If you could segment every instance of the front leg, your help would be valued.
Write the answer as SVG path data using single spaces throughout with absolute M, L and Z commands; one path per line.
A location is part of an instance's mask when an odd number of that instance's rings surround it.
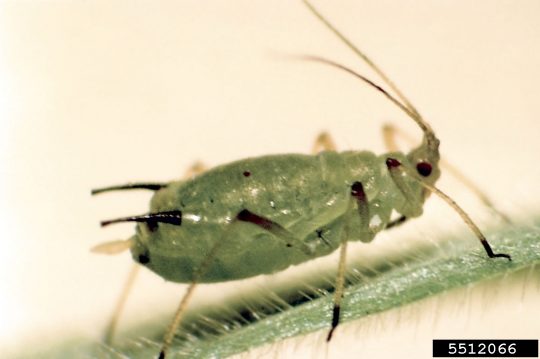
M 361 182 L 354 182 L 351 187 L 349 205 L 349 209 L 344 217 L 344 222 L 345 220 L 341 241 L 338 269 L 333 300 L 333 306 L 331 328 L 327 336 L 327 343 L 331 340 L 334 332 L 340 322 L 340 309 L 341 301 L 343 297 L 345 280 L 346 264 L 347 242 L 349 238 L 349 229 L 352 216 L 358 216 L 362 224 L 363 230 L 368 230 L 369 226 L 369 210 L 368 201 Z M 356 211 L 351 211 L 356 206 Z

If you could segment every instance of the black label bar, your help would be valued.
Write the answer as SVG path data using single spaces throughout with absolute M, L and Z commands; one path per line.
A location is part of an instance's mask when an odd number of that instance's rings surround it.
M 474 340 L 464 340 L 460 339 L 446 340 L 433 340 L 433 357 L 538 357 L 538 340 L 492 340 L 488 339 Z

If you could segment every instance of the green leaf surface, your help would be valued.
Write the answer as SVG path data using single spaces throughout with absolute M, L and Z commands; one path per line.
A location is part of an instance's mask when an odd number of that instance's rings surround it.
M 531 269 L 540 263 L 540 228 L 538 220 L 535 225 L 521 225 L 498 228 L 487 233 L 494 251 L 512 254 L 511 263 L 503 258 L 489 259 L 478 244 L 451 238 L 420 248 L 416 247 L 410 251 L 380 262 L 375 270 L 356 271 L 348 278 L 347 287 L 342 304 L 342 321 L 346 322 L 391 309 L 398 308 L 421 299 L 437 295 L 449 290 L 507 275 L 525 269 Z M 170 351 L 168 358 L 223 358 L 287 338 L 329 328 L 332 304 L 331 287 L 299 297 L 284 296 L 280 299 L 265 299 L 263 305 L 251 302 L 247 309 L 241 305 L 231 305 L 228 314 L 219 316 L 209 313 L 191 313 Z M 160 318 L 160 323 L 149 323 L 133 329 L 127 335 L 130 339 L 113 348 L 83 340 L 70 340 L 54 349 L 23 357 L 78 358 L 154 358 L 159 351 L 161 337 L 170 318 Z M 306 300 L 317 295 L 313 293 L 319 293 L 318 298 Z M 262 306 L 268 309 L 253 310 Z

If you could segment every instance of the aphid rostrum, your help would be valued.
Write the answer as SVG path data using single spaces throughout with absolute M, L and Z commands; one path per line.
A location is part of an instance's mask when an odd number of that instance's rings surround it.
M 480 240 L 489 257 L 511 257 L 507 254 L 494 253 L 487 240 L 465 212 L 451 199 L 434 186 L 440 175 L 439 141 L 430 126 L 409 101 L 373 62 L 338 31 L 308 2 L 304 1 L 307 7 L 352 50 L 375 71 L 390 90 L 385 89 L 364 76 L 346 67 L 326 59 L 315 57 L 306 58 L 346 71 L 381 93 L 398 107 L 419 126 L 423 134 L 422 142 L 407 154 L 395 151 L 392 141 L 398 130 L 385 126 L 384 138 L 391 151 L 380 156 L 367 151 L 336 152 L 333 142 L 327 133 L 322 133 L 316 141 L 313 155 L 294 154 L 272 155 L 241 160 L 205 171 L 201 165 L 194 166 L 187 179 L 165 183 L 138 183 L 93 190 L 93 194 L 115 190 L 146 189 L 155 191 L 148 214 L 103 221 L 102 226 L 120 222 L 137 222 L 135 234 L 127 240 L 110 242 L 94 247 L 97 252 L 114 253 L 130 248 L 134 260 L 167 280 L 190 284 L 165 335 L 159 357 L 164 358 L 197 284 L 228 281 L 281 271 L 288 267 L 340 250 L 328 342 L 339 323 L 345 273 L 347 241 L 371 242 L 378 232 L 421 215 L 424 201 L 433 192 L 455 209 Z M 109 329 L 109 337 L 116 323 L 116 315 Z M 394 211 L 398 216 L 392 219 Z

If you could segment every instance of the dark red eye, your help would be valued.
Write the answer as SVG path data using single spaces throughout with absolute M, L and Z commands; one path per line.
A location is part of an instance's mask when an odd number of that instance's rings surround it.
M 430 163 L 426 162 L 419 162 L 416 166 L 416 168 L 419 174 L 424 177 L 428 177 L 431 173 L 432 171 L 432 167 Z

